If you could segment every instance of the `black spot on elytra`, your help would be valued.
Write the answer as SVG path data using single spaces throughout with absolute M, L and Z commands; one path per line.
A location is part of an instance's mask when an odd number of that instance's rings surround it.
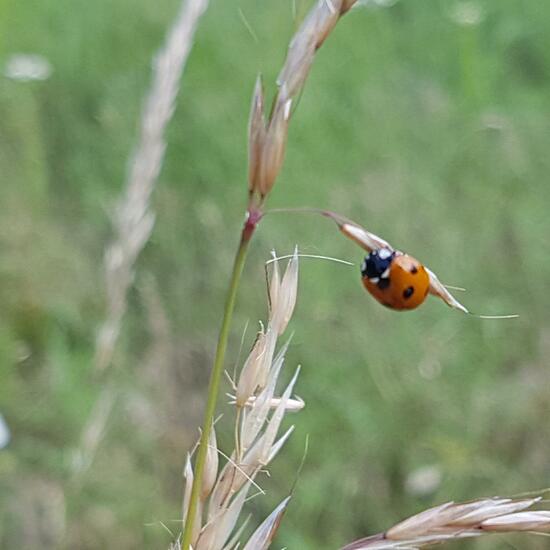
M 411 275 L 412 274 L 416 274 L 418 271 L 417 267 L 416 266 L 412 266 L 410 270 Z
M 403 293 L 403 297 L 404 299 L 408 299 L 412 296 L 414 292 L 414 288 L 411 286 L 410 286 L 404 290 Z
M 377 284 L 377 285 L 379 289 L 383 290 L 387 289 L 390 285 L 390 279 L 388 278 L 381 278 Z

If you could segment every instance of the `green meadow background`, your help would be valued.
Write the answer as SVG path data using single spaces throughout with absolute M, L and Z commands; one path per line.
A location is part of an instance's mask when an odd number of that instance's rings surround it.
M 430 266 L 444 282 L 468 289 L 457 297 L 475 313 L 520 313 L 518 320 L 486 321 L 459 314 L 433 298 L 415 312 L 399 313 L 384 309 L 363 291 L 359 275 L 361 251 L 323 218 L 292 214 L 271 214 L 260 224 L 243 277 L 227 361 L 229 371 L 252 342 L 258 321 L 266 316 L 264 264 L 271 249 L 288 254 L 296 243 L 303 253 L 329 255 L 355 262 L 355 268 L 306 258 L 301 261 L 300 288 L 285 376 L 302 364 L 296 391 L 307 402 L 304 411 L 290 418 L 297 430 L 261 484 L 267 494 L 248 503 L 256 524 L 290 491 L 309 436 L 308 456 L 274 547 L 328 549 L 386 528 L 403 517 L 443 501 L 520 493 L 550 486 L 550 186 L 550 3 L 542 0 L 402 0 L 387 7 L 365 6 L 345 16 L 319 52 L 292 120 L 285 166 L 268 205 L 327 207 L 356 220 Z M 270 95 L 289 40 L 310 3 L 285 0 L 213 0 L 200 25 L 169 131 L 166 160 L 153 197 L 157 225 L 136 266 L 136 278 L 110 375 L 99 378 L 92 367 L 95 333 L 104 316 L 103 251 L 112 234 L 110 215 L 124 184 L 128 156 L 136 141 L 140 108 L 149 83 L 151 60 L 179 7 L 177 0 L 4 0 L 0 5 L 0 66 L 15 53 L 40 53 L 54 69 L 46 81 L 20 82 L 0 75 L 0 410 L 11 431 L 11 443 L 0 451 L 0 547 L 33 549 L 166 548 L 180 527 L 183 463 L 197 433 L 229 275 L 246 199 L 246 127 L 251 94 L 257 72 L 263 73 Z M 93 405 L 107 383 L 116 387 L 118 399 L 86 469 L 74 467 Z M 548 538 L 501 536 L 449 546 L 470 549 L 548 548 Z M 231 408 L 223 405 L 218 437 L 223 450 L 231 448 Z M 478 13 L 468 25 L 456 11 Z M 414 481 L 427 468 L 429 481 Z

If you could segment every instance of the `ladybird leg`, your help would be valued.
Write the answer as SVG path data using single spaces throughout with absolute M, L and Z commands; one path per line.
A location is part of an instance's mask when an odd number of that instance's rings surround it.
M 341 232 L 368 252 L 385 248 L 393 251 L 393 247 L 383 239 L 359 226 L 351 223 L 343 222 L 345 223 L 338 224 Z
M 445 287 L 439 280 L 437 276 L 429 269 L 425 267 L 427 273 L 428 273 L 430 282 L 429 293 L 436 296 L 440 298 L 448 305 L 453 308 L 468 314 L 469 312 L 467 309 L 455 299 Z

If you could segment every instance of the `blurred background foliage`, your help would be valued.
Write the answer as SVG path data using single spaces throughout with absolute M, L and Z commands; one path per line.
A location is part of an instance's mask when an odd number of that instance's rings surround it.
M 447 283 L 468 288 L 459 298 L 472 310 L 484 313 L 520 313 L 516 321 L 483 321 L 453 312 L 433 298 L 415 312 L 397 313 L 382 308 L 362 290 L 358 269 L 304 258 L 289 363 L 304 365 L 296 390 L 308 405 L 295 419 L 296 431 L 263 484 L 268 494 L 249 503 L 255 521 L 265 516 L 291 487 L 309 433 L 309 450 L 294 499 L 281 528 L 277 544 L 294 549 L 334 548 L 359 536 L 380 531 L 404 516 L 441 501 L 518 493 L 550 486 L 549 368 L 550 190 L 550 2 L 522 0 L 402 0 L 398 2 L 370 2 L 345 17 L 319 53 L 292 120 L 287 157 L 269 206 L 320 206 L 344 213 L 425 262 Z M 263 72 L 270 93 L 291 36 L 309 4 L 304 1 L 214 0 L 201 23 L 169 133 L 167 156 L 153 199 L 158 223 L 138 263 L 136 281 L 110 379 L 119 392 L 115 407 L 85 468 L 75 466 L 83 430 L 105 382 L 93 373 L 94 334 L 104 315 L 103 249 L 111 235 L 109 216 L 123 186 L 128 155 L 135 143 L 140 109 L 150 78 L 150 62 L 179 6 L 177 0 L 48 0 L 0 3 L 0 62 L 4 68 L 15 53 L 40 54 L 52 66 L 50 78 L 29 82 L 0 76 L 0 409 L 11 431 L 11 441 L 0 453 L 0 547 L 5 548 L 164 548 L 179 529 L 183 458 L 195 439 L 246 194 L 246 124 L 255 74 Z M 245 351 L 266 311 L 264 265 L 272 248 L 287 254 L 297 242 L 301 252 L 336 256 L 360 263 L 362 254 L 323 218 L 275 213 L 262 222 L 243 277 L 227 368 L 233 368 L 246 322 Z M 547 548 L 545 539 L 499 537 L 459 544 L 455 548 Z M 228 450 L 231 432 L 219 437 Z

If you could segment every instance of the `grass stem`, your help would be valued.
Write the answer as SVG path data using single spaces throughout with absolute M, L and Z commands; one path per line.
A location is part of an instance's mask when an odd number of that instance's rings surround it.
M 228 292 L 225 305 L 222 323 L 219 335 L 214 363 L 210 378 L 207 401 L 202 430 L 195 466 L 193 485 L 183 532 L 181 550 L 190 550 L 192 530 L 196 516 L 210 433 L 213 423 L 219 391 L 220 382 L 223 374 L 223 367 L 229 332 L 235 304 L 238 287 L 245 262 L 250 241 L 257 223 L 260 217 L 255 213 L 250 212 L 243 229 L 239 246 L 235 258 Z

